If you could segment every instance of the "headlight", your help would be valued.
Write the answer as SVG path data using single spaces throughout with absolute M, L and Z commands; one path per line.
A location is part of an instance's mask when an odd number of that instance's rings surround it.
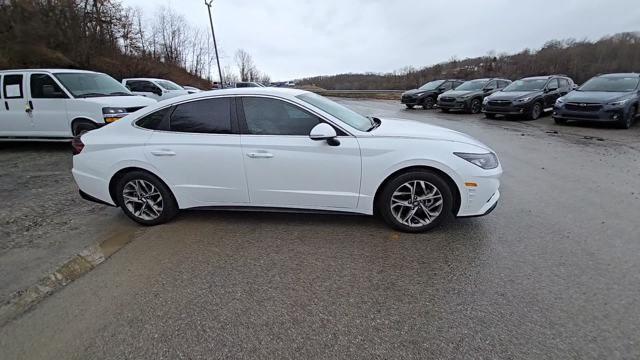
M 128 115 L 127 110 L 124 108 L 112 107 L 106 107 L 102 109 L 103 116 L 105 123 L 110 123 L 114 122 L 127 115 Z
M 482 154 L 468 153 L 460 153 L 456 152 L 455 155 L 481 168 L 486 169 L 493 169 L 498 167 L 499 163 L 497 157 L 494 153 L 486 153 Z
M 531 97 L 524 97 L 526 98 L 522 98 L 515 100 L 515 102 L 522 103 L 528 102 L 533 98 Z
M 438 95 L 436 100 L 439 101 L 441 99 L 442 95 Z
M 613 106 L 620 106 L 625 104 L 626 103 L 632 99 L 628 98 L 626 99 L 625 99 L 609 103 L 608 104 L 608 105 Z
M 559 106 L 563 104 L 564 103 L 564 99 L 561 97 L 557 99 L 555 103 L 556 106 Z
M 483 99 L 483 104 L 485 105 L 489 102 L 490 98 L 490 96 L 486 97 Z

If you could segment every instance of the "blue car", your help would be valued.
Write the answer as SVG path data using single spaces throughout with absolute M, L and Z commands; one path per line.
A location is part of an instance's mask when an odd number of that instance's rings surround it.
M 619 73 L 601 75 L 592 78 L 577 89 L 562 97 L 558 98 L 554 106 L 553 118 L 557 124 L 565 124 L 571 120 L 609 122 L 615 124 L 619 127 L 629 129 L 639 115 L 640 91 L 640 73 Z

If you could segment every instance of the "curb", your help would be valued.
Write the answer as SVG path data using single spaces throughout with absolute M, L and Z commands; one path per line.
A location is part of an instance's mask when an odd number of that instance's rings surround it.
M 95 268 L 134 239 L 137 235 L 137 231 L 123 231 L 114 234 L 98 244 L 87 247 L 74 256 L 51 273 L 42 278 L 34 285 L 22 290 L 16 291 L 5 303 L 0 305 L 0 328 L 29 310 L 38 303 Z

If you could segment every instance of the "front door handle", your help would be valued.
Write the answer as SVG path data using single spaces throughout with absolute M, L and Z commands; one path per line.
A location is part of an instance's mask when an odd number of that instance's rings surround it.
M 163 149 L 161 150 L 155 150 L 151 151 L 151 154 L 155 156 L 175 156 L 176 154 L 174 151 L 170 150 Z
M 251 152 L 246 155 L 250 158 L 272 158 L 275 156 L 271 153 L 265 152 Z

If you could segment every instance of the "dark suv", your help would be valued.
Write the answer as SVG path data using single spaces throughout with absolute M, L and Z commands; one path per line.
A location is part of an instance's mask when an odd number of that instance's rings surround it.
M 511 80 L 495 78 L 486 78 L 484 79 L 478 79 L 467 81 L 455 89 L 442 93 L 437 99 L 438 106 L 443 112 L 447 112 L 451 110 L 460 110 L 469 112 L 474 114 L 479 113 L 482 109 L 482 102 L 485 97 L 508 86 L 511 82 Z
M 483 111 L 487 118 L 494 118 L 496 114 L 525 116 L 530 119 L 534 120 L 539 118 L 544 112 L 548 112 L 552 110 L 555 103 L 558 98 L 567 94 L 575 88 L 573 80 L 568 77 L 560 75 L 552 75 L 548 76 L 543 76 L 523 78 L 512 83 L 501 91 L 493 94 L 485 98 L 483 102 Z
M 409 90 L 402 94 L 401 103 L 406 105 L 407 108 L 411 109 L 420 104 L 424 109 L 432 109 L 436 103 L 437 96 L 446 91 L 455 89 L 465 81 L 452 79 L 448 79 L 446 80 L 435 80 L 427 83 L 417 89 Z
M 639 110 L 640 94 L 640 73 L 619 73 L 613 74 L 600 75 L 592 78 L 575 90 L 557 100 L 554 107 L 553 118 L 557 124 L 564 124 L 569 120 L 582 120 L 612 122 L 625 129 L 629 128 L 640 114 Z

